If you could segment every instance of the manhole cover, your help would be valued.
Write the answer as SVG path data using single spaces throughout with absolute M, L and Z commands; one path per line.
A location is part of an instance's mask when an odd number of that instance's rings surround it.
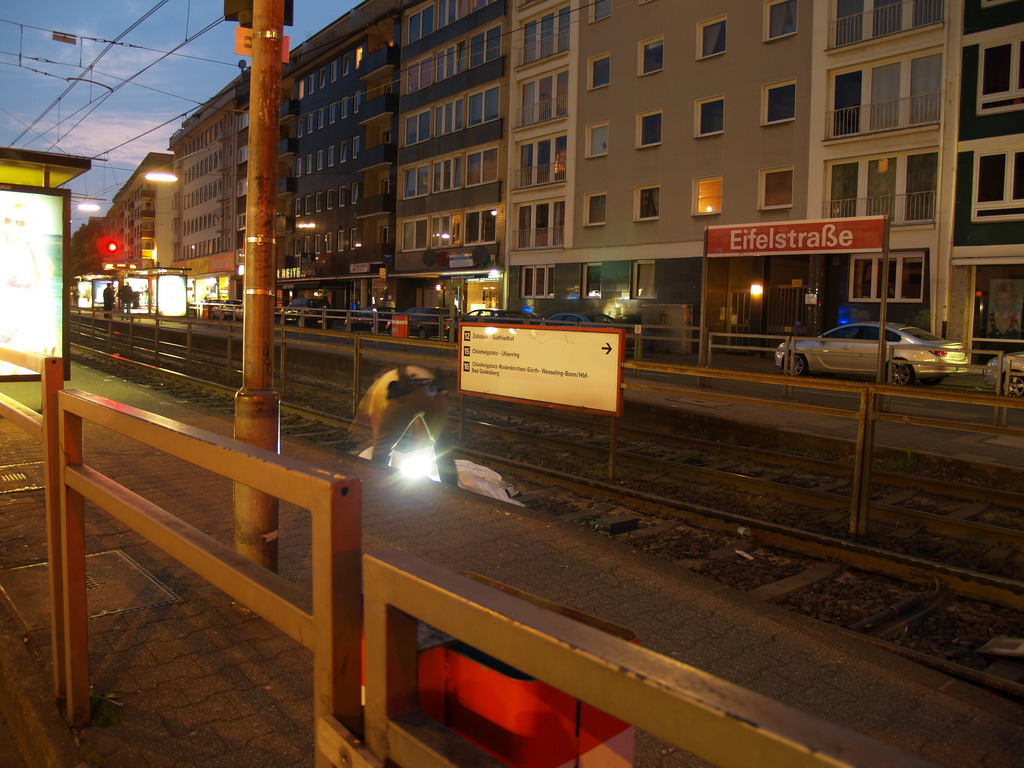
M 9 493 L 30 490 L 38 490 L 44 488 L 44 467 L 43 462 L 32 462 L 28 463 L 5 465 L 0 466 L 0 493 Z
M 89 618 L 131 611 L 171 603 L 181 598 L 127 555 L 118 550 L 86 555 L 86 592 Z M 0 571 L 0 588 L 18 617 L 28 630 L 42 629 L 50 625 L 49 564 L 45 562 Z

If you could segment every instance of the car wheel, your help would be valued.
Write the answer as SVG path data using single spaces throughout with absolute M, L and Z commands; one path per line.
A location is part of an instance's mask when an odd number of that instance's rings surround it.
M 809 374 L 809 368 L 807 360 L 805 356 L 801 354 L 797 354 L 792 361 L 790 371 L 793 376 L 805 376 Z
M 906 363 L 898 362 L 894 362 L 891 366 L 889 378 L 889 382 L 894 385 L 901 386 L 907 386 L 913 384 L 915 380 L 915 375 L 913 367 Z
M 426 340 L 429 335 L 426 328 L 422 327 L 417 330 L 417 337 L 422 340 Z
M 1016 397 L 1024 396 L 1024 377 L 1016 375 L 1011 375 L 1005 394 Z

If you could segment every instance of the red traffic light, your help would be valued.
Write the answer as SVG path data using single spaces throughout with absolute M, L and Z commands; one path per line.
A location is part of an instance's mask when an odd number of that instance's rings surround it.
M 97 242 L 97 249 L 101 255 L 108 257 L 117 257 L 121 252 L 121 245 L 119 241 L 110 236 L 103 236 Z

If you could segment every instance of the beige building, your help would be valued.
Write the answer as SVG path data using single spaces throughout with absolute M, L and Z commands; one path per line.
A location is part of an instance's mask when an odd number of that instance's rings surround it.
M 147 180 L 146 174 L 152 172 L 171 172 L 173 156 L 165 153 L 149 153 L 127 181 L 115 195 L 110 209 L 105 217 L 111 226 L 111 234 L 123 245 L 119 260 L 142 269 L 169 265 L 171 261 L 173 218 L 173 186 Z
M 242 262 L 244 238 L 247 170 L 248 100 L 248 72 L 239 76 L 186 120 L 170 141 L 177 181 L 175 187 L 174 267 L 188 269 L 188 290 L 190 303 L 241 298 L 242 282 L 238 267 Z

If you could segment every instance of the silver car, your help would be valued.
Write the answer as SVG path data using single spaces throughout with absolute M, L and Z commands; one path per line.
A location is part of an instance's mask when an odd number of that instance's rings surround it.
M 830 330 L 813 339 L 796 340 L 793 344 L 794 357 L 787 366 L 785 343 L 779 346 L 775 353 L 776 366 L 793 375 L 832 374 L 873 377 L 877 369 L 878 353 L 878 323 L 850 323 Z M 886 342 L 891 362 L 889 380 L 891 384 L 908 385 L 917 380 L 929 384 L 937 383 L 947 376 L 967 372 L 969 361 L 962 344 L 946 340 L 920 328 L 889 322 L 886 326 Z
M 1024 351 L 1002 355 L 1002 366 L 1004 387 L 1003 394 L 1018 397 L 1024 395 Z M 999 356 L 990 359 L 985 366 L 983 374 L 986 385 L 996 388 L 1000 375 L 998 370 Z M 1009 371 L 1009 379 L 1004 377 Z

